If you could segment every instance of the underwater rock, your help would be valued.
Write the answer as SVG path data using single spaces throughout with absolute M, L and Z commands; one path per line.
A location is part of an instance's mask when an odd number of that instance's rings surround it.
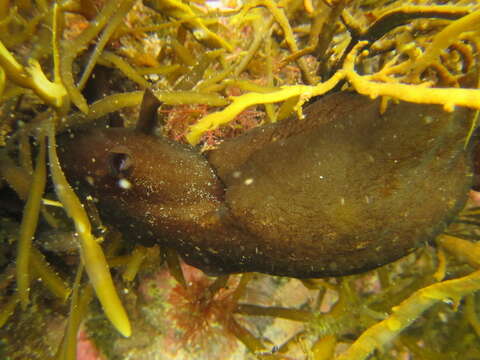
M 405 103 L 390 104 L 384 115 L 379 114 L 379 102 L 359 95 L 343 92 L 324 97 L 305 108 L 303 121 L 294 118 L 254 129 L 236 138 L 227 140 L 204 156 L 192 147 L 124 128 L 91 129 L 61 137 L 59 154 L 68 179 L 76 188 L 94 196 L 103 219 L 121 230 L 128 241 L 155 242 L 176 249 L 186 262 L 209 273 L 259 272 L 296 277 L 340 276 L 365 271 L 393 261 L 409 253 L 440 233 L 463 205 L 472 181 L 470 156 L 463 146 L 470 124 L 467 108 L 445 113 L 440 106 Z

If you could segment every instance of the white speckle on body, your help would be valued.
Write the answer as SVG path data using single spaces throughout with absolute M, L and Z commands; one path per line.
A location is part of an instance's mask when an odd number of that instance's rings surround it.
M 89 185 L 94 186 L 94 178 L 90 176 L 86 176 L 85 179 Z
M 127 190 L 131 188 L 132 186 L 131 182 L 126 179 L 123 178 L 118 180 L 117 185 L 121 188 Z
M 248 186 L 249 185 L 253 184 L 254 180 L 253 178 L 247 178 L 244 182 L 244 184 Z

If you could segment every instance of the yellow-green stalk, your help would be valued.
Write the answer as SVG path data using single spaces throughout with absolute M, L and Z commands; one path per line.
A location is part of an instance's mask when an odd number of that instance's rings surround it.
M 57 195 L 64 206 L 64 209 L 73 221 L 77 232 L 80 244 L 80 254 L 91 283 L 107 317 L 118 331 L 123 335 L 127 337 L 131 335 L 131 326 L 125 310 L 119 298 L 112 280 L 108 265 L 101 247 L 92 234 L 90 222 L 83 206 L 68 183 L 62 170 L 59 161 L 56 151 L 55 128 L 55 118 L 48 124 L 49 153 L 50 171 Z
M 25 207 L 20 228 L 20 233 L 18 243 L 16 270 L 17 287 L 21 303 L 23 310 L 27 307 L 29 300 L 30 278 L 30 259 L 32 242 L 37 226 L 40 211 L 42 196 L 44 191 L 46 180 L 46 162 L 45 158 L 46 150 L 44 133 L 39 135 L 39 152 L 37 157 L 36 166 L 33 176 L 29 194 Z

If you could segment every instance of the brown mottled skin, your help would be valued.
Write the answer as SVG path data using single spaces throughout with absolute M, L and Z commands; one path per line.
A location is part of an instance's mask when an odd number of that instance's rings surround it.
M 365 271 L 393 261 L 409 253 L 439 233 L 464 204 L 472 181 L 470 160 L 464 148 L 464 140 L 470 124 L 468 113 L 464 108 L 448 114 L 438 106 L 407 104 L 391 104 L 384 115 L 379 114 L 378 102 L 355 94 L 339 93 L 324 98 L 305 108 L 305 120 L 291 119 L 257 128 L 235 139 L 227 140 L 217 149 L 203 156 L 194 148 L 123 128 L 93 129 L 63 139 L 60 153 L 63 166 L 70 181 L 96 197 L 102 217 L 121 230 L 127 240 L 159 243 L 177 249 L 185 261 L 210 273 L 259 272 L 297 277 L 339 276 Z M 118 185 L 122 177 L 131 187 L 123 188 Z

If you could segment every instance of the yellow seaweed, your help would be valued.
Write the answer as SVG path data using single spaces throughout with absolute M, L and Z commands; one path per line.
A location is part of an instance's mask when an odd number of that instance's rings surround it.
M 477 312 L 475 308 L 475 294 L 473 293 L 474 294 L 470 294 L 465 297 L 465 316 L 474 330 L 478 337 L 480 337 L 480 320 L 479 320 Z
M 103 51 L 98 59 L 98 63 L 104 65 L 113 66 L 117 68 L 128 78 L 140 85 L 141 87 L 146 88 L 149 86 L 149 83 L 129 64 L 119 56 L 111 52 Z
M 348 360 L 352 359 L 359 360 L 366 359 L 375 349 L 381 349 L 390 342 L 424 312 L 435 304 L 443 300 L 450 299 L 458 299 L 480 289 L 480 272 L 478 271 L 461 278 L 449 280 L 431 285 L 421 289 L 416 292 L 393 309 L 393 313 L 384 320 L 372 326 L 365 331 L 360 336 L 346 351 L 336 358 L 336 360 Z
M 260 6 L 264 6 L 269 10 L 276 21 L 281 27 L 284 33 L 286 43 L 287 43 L 292 53 L 297 53 L 299 50 L 294 34 L 284 10 L 282 8 L 279 4 L 272 0 L 255 0 L 251 1 L 248 1 L 242 9 L 242 13 L 238 14 L 241 16 L 248 11 L 253 8 Z M 306 62 L 301 58 L 297 58 L 296 60 L 304 78 L 306 83 L 311 85 L 315 83 L 315 79 L 309 71 Z
M 0 328 L 3 327 L 9 318 L 13 313 L 16 307 L 20 300 L 18 293 L 16 293 L 12 295 L 4 302 L 0 311 Z
M 113 34 L 122 21 L 125 16 L 132 7 L 135 0 L 123 0 L 119 1 L 120 5 L 113 15 L 109 20 L 96 44 L 95 48 L 91 55 L 85 68 L 77 85 L 80 90 L 83 89 L 92 72 L 95 65 L 103 50 L 110 38 Z
M 130 282 L 134 280 L 147 254 L 147 248 L 138 244 L 133 251 L 122 276 L 123 280 L 127 282 Z
M 79 126 L 126 107 L 140 105 L 144 91 L 135 91 L 128 93 L 120 93 L 107 96 L 91 105 L 90 110 L 88 114 L 78 113 L 71 115 L 65 122 L 61 122 L 58 127 L 59 132 L 71 127 Z M 201 93 L 190 91 L 175 92 L 159 91 L 155 91 L 154 94 L 159 100 L 168 105 L 191 104 L 207 104 L 211 106 L 224 106 L 228 102 L 224 98 L 216 94 Z
M 469 264 L 475 268 L 480 268 L 480 244 L 471 242 L 457 237 L 446 234 L 442 234 L 437 237 L 436 242 L 443 248 Z
M 224 48 L 229 51 L 232 51 L 233 47 L 229 42 L 210 30 L 206 26 L 201 18 L 197 16 L 190 6 L 178 0 L 150 0 L 145 3 L 158 11 L 166 15 L 182 21 L 183 25 L 187 27 L 198 41 L 203 43 L 207 46 L 213 48 Z
M 36 162 L 36 167 L 33 176 L 30 190 L 23 215 L 18 242 L 16 272 L 17 288 L 23 310 L 27 307 L 29 301 L 30 277 L 30 261 L 32 241 L 37 226 L 41 204 L 41 200 L 44 190 L 46 182 L 46 162 L 45 157 L 46 153 L 45 136 L 42 132 L 38 139 L 40 147 Z
M 452 88 L 430 88 L 425 86 L 412 84 L 388 83 L 383 83 L 370 80 L 369 76 L 358 75 L 354 69 L 354 65 L 357 53 L 368 42 L 359 42 L 355 47 L 347 58 L 343 70 L 348 80 L 353 86 L 358 93 L 370 96 L 371 98 L 375 98 L 379 96 L 387 96 L 404 101 L 416 103 L 431 104 L 438 104 L 442 105 L 446 111 L 452 111 L 455 106 L 463 106 L 480 109 L 480 89 Z
M 184 275 L 177 252 L 173 249 L 169 248 L 166 248 L 164 253 L 165 257 L 168 267 L 169 271 L 176 281 L 185 288 L 187 287 L 187 283 Z
M 59 83 L 49 81 L 42 70 L 38 61 L 31 59 L 28 66 L 24 68 L 20 63 L 19 64 L 0 40 L 0 64 L 6 72 L 8 78 L 20 86 L 31 89 L 41 98 L 47 103 L 57 108 L 63 107 L 66 94 L 65 88 Z
M 70 308 L 68 317 L 67 326 L 62 342 L 58 349 L 57 360 L 76 360 L 77 342 L 77 334 L 81 319 L 81 315 L 78 307 L 79 301 L 80 282 L 83 274 L 83 266 L 81 263 L 77 269 L 73 285 L 72 297 L 70 303 Z
M 75 360 L 77 353 L 77 334 L 82 320 L 86 313 L 88 304 L 89 304 L 93 296 L 92 286 L 88 285 L 81 287 L 81 280 L 83 273 L 83 265 L 79 264 L 73 284 L 73 289 L 66 330 L 63 338 L 57 353 L 56 360 Z
M 271 316 L 302 322 L 307 322 L 311 320 L 312 316 L 311 312 L 298 309 L 293 309 L 281 307 L 276 307 L 272 306 L 266 307 L 257 305 L 247 304 L 239 304 L 237 307 L 236 312 L 242 314 L 252 315 L 259 316 Z
M 232 319 L 229 324 L 228 330 L 234 334 L 238 339 L 240 341 L 254 354 L 259 354 L 267 352 L 267 348 L 261 340 L 257 339 L 257 337 L 252 334 L 249 330 L 242 326 L 234 319 Z
M 240 112 L 253 105 L 279 102 L 296 96 L 300 97 L 302 101 L 298 108 L 309 98 L 314 96 L 323 94 L 333 88 L 343 76 L 343 73 L 337 72 L 333 77 L 326 81 L 315 86 L 299 85 L 287 86 L 277 91 L 269 93 L 248 93 L 240 96 L 234 97 L 232 103 L 221 111 L 210 114 L 204 117 L 198 122 L 190 127 L 189 132 L 186 137 L 190 144 L 195 145 L 199 142 L 203 133 L 217 128 L 221 125 L 225 124 L 234 119 Z
M 410 76 L 413 79 L 417 79 L 420 74 L 431 64 L 438 62 L 438 57 L 440 56 L 440 52 L 445 49 L 451 44 L 457 40 L 460 34 L 466 31 L 474 30 L 480 21 L 480 9 L 465 16 L 458 20 L 453 22 L 436 35 L 431 43 L 419 59 L 417 57 L 412 65 L 412 72 Z
M 109 268 L 101 247 L 91 232 L 91 226 L 84 208 L 68 183 L 62 170 L 56 152 L 55 125 L 54 118 L 48 125 L 49 154 L 50 170 L 55 186 L 55 190 L 67 213 L 73 221 L 80 241 L 80 254 L 91 283 L 107 317 L 118 331 L 123 335 L 127 337 L 131 335 L 131 327 L 125 310 L 118 296 L 110 274 Z
M 74 77 L 72 69 L 74 61 L 78 54 L 85 49 L 88 45 L 100 32 L 106 25 L 111 18 L 116 12 L 119 5 L 118 1 L 107 1 L 105 5 L 95 18 L 90 24 L 90 26 L 81 33 L 80 36 L 73 41 L 68 42 L 64 42 L 60 52 L 61 57 L 60 66 L 59 64 L 61 80 L 72 102 L 84 113 L 88 113 L 88 104 L 78 88 L 75 84 Z
M 19 163 L 21 167 L 27 171 L 29 175 L 33 174 L 32 154 L 30 142 L 30 138 L 26 132 L 20 134 L 19 145 Z
M 18 166 L 12 161 L 5 151 L 0 151 L 0 175 L 18 195 L 20 199 L 27 200 L 30 189 L 30 175 L 25 169 Z
M 5 88 L 6 77 L 4 69 L 0 65 L 0 97 L 2 96 Z
M 32 268 L 33 275 L 41 279 L 43 284 L 50 292 L 56 296 L 62 301 L 66 301 L 71 293 L 71 289 L 67 286 L 63 280 L 51 267 L 47 262 L 44 257 L 42 253 L 33 246 L 32 245 L 30 257 L 30 261 Z
M 273 22 L 273 17 L 266 20 L 260 18 L 254 22 L 255 36 L 249 48 L 233 72 L 233 76 L 237 77 L 244 71 L 247 66 L 259 49 L 261 44 L 269 33 L 267 30 L 272 26 Z
M 335 351 L 335 347 L 337 343 L 337 338 L 333 335 L 328 335 L 316 341 L 311 350 L 312 355 L 314 360 L 328 360 L 333 358 Z

